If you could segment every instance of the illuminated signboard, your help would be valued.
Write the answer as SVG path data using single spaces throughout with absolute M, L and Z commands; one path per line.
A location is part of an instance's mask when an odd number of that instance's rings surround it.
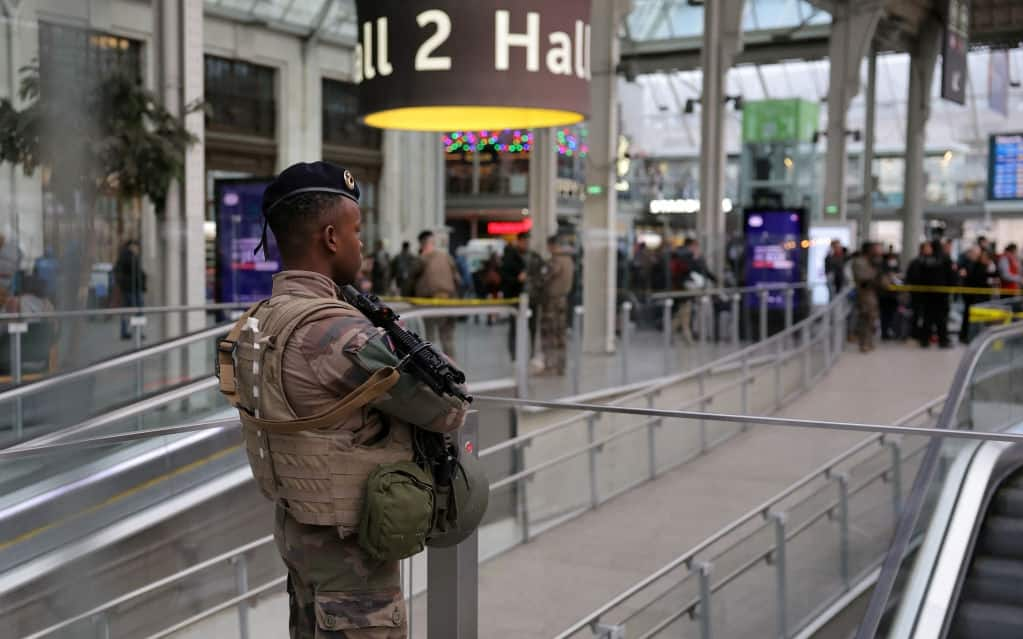
M 995 134 L 990 137 L 988 183 L 988 200 L 1023 200 L 1023 133 L 1012 133 L 1010 134 Z
M 487 227 L 487 233 L 491 235 L 516 235 L 530 231 L 533 225 L 532 218 L 526 218 L 520 221 L 508 222 L 488 222 Z
M 697 213 L 700 209 L 700 201 L 697 199 L 658 199 L 650 201 L 649 212 L 654 215 L 669 214 L 692 214 Z M 727 197 L 722 200 L 722 212 L 728 213 L 733 210 L 733 201 Z
M 745 282 L 748 287 L 760 284 L 794 284 L 805 280 L 806 258 L 810 243 L 806 236 L 806 213 L 800 209 L 787 210 L 746 210 L 745 215 Z M 786 305 L 783 291 L 770 291 L 768 295 L 768 307 L 773 310 L 782 310 Z M 748 293 L 745 301 L 748 306 L 759 307 L 759 294 Z M 798 307 L 801 303 L 801 292 L 797 290 L 794 304 Z
M 216 298 L 218 302 L 255 302 L 270 296 L 273 276 L 280 268 L 280 257 L 272 233 L 268 232 L 268 257 L 264 258 L 263 251 L 253 254 L 262 236 L 262 214 L 261 210 L 262 194 L 268 184 L 268 180 L 217 180 L 215 186 L 217 267 L 216 272 Z

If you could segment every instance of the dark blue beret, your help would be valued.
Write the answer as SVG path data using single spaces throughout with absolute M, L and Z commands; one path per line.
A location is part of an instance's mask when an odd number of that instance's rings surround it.
M 328 162 L 319 161 L 308 163 L 297 163 L 282 171 L 274 181 L 264 191 L 262 202 L 262 210 L 264 217 L 276 206 L 287 199 L 298 194 L 315 192 L 341 195 L 359 203 L 360 190 L 351 172 L 344 168 Z

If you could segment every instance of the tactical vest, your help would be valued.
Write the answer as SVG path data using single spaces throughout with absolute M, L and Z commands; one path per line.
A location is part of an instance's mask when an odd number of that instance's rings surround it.
M 390 366 L 376 371 L 371 378 L 326 411 L 301 419 L 291 407 L 284 392 L 282 370 L 284 349 L 293 333 L 313 317 L 363 316 L 356 309 L 338 300 L 279 295 L 254 305 L 238 321 L 218 346 L 218 373 L 221 393 L 239 410 L 246 451 L 254 477 L 265 497 L 282 504 L 299 523 L 337 527 L 344 536 L 358 529 L 367 476 L 381 464 L 412 460 L 411 427 L 393 418 L 384 440 L 364 446 L 355 442 L 355 434 L 368 420 L 380 418 L 367 405 L 388 392 L 397 382 L 400 374 Z

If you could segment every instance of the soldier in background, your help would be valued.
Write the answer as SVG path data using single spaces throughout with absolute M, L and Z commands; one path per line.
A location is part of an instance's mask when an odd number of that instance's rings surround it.
M 860 253 L 851 263 L 853 277 L 856 287 L 856 307 L 857 313 L 856 328 L 860 351 L 866 353 L 874 349 L 874 334 L 879 315 L 879 297 L 883 288 L 883 258 L 881 245 L 874 242 L 865 242 Z
M 572 289 L 575 269 L 573 256 L 571 251 L 559 245 L 559 237 L 555 235 L 548 239 L 548 246 L 551 256 L 544 266 L 542 278 L 542 294 L 537 296 L 542 299 L 541 331 L 542 349 L 545 360 L 545 372 L 560 376 L 564 375 L 566 364 L 566 343 L 568 297 Z
M 411 252 L 410 247 L 410 242 L 404 241 L 402 244 L 401 252 L 393 258 L 390 269 L 391 275 L 394 279 L 399 295 L 408 296 L 412 294 L 411 285 L 415 283 L 411 281 L 411 274 L 415 268 L 416 258 Z
M 457 267 L 449 254 L 445 251 L 437 251 L 435 236 L 431 231 L 423 231 L 418 237 L 420 245 L 420 256 L 412 277 L 414 284 L 414 296 L 422 298 L 448 299 L 456 297 L 461 282 Z M 433 340 L 438 338 L 444 352 L 448 356 L 453 358 L 455 353 L 454 333 L 455 327 L 455 317 L 429 318 L 424 320 L 428 340 Z
M 388 339 L 360 312 L 339 300 L 339 287 L 353 282 L 361 263 L 359 189 L 351 173 L 327 162 L 292 165 L 267 187 L 263 197 L 263 215 L 276 239 L 285 270 L 273 276 L 272 297 L 249 309 L 218 345 L 219 389 L 239 411 L 247 455 L 258 486 L 276 505 L 274 540 L 287 568 L 291 638 L 407 639 L 405 606 L 400 584 L 398 562 L 372 559 L 359 542 L 360 511 L 367 477 L 380 464 L 412 460 L 411 426 L 447 433 L 461 427 L 466 409 L 464 402 L 436 395 L 403 372 L 398 383 L 414 395 L 405 397 L 374 384 L 377 374 L 399 361 Z

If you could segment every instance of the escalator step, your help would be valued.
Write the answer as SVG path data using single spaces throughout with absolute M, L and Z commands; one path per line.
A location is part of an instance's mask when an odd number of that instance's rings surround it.
M 976 556 L 967 576 L 962 597 L 964 601 L 972 600 L 1014 606 L 1023 605 L 1023 561 L 989 556 Z
M 993 515 L 988 517 L 984 523 L 978 539 L 977 553 L 984 555 L 993 555 L 1004 558 L 1023 559 L 1023 519 L 1008 517 L 997 515 Z
M 1023 636 L 1023 608 L 1018 607 L 976 602 L 963 602 L 958 606 L 950 635 L 951 639 L 1018 639 Z
M 993 500 L 992 507 L 992 513 L 1012 517 L 1023 518 L 1023 487 L 1017 487 L 1015 488 L 1004 488 L 998 491 Z

